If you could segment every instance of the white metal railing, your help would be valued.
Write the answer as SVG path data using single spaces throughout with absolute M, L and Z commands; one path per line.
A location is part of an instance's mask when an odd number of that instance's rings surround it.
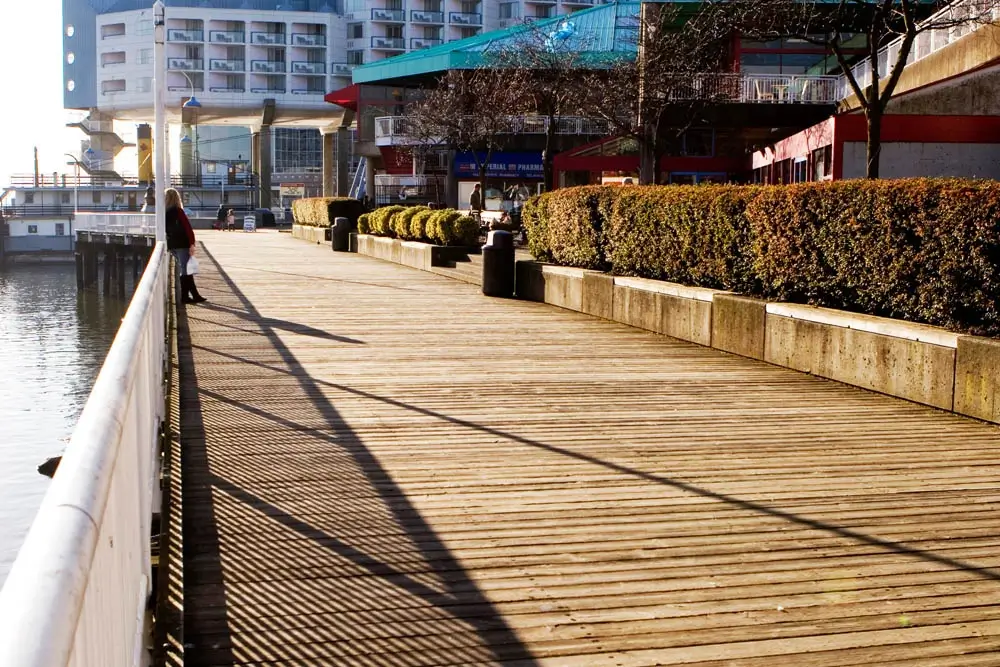
M 563 116 L 556 119 L 556 134 L 597 135 L 607 134 L 609 130 L 607 123 L 600 119 L 574 116 Z M 410 120 L 405 116 L 387 116 L 375 118 L 375 140 L 399 140 L 406 141 L 410 139 Z M 549 121 L 547 117 L 528 115 L 524 116 L 512 116 L 507 119 L 506 133 L 515 134 L 545 134 Z
M 0 664 L 4 667 L 134 667 L 149 663 L 144 643 L 146 604 L 151 585 L 150 544 L 151 516 L 159 501 L 157 453 L 159 425 L 164 415 L 165 320 L 169 270 L 164 243 L 156 245 L 48 491 L 0 594 Z
M 112 234 L 121 234 L 133 236 L 145 235 L 150 236 L 155 236 L 155 216 L 151 213 L 79 213 L 76 217 L 75 231 L 82 231 Z
M 965 36 L 995 22 L 1000 20 L 1000 4 L 993 0 L 960 0 L 926 19 L 925 24 L 944 23 L 951 18 L 960 19 L 967 19 L 971 22 L 961 25 L 952 25 L 919 33 L 905 62 L 909 65 L 923 59 Z M 891 67 L 896 63 L 904 37 L 900 36 L 881 49 L 878 54 L 878 67 L 881 80 L 889 76 Z M 872 75 L 871 58 L 866 58 L 851 69 L 856 81 L 862 89 L 871 84 Z M 843 74 L 839 76 L 838 93 L 841 101 L 853 95 L 847 76 Z

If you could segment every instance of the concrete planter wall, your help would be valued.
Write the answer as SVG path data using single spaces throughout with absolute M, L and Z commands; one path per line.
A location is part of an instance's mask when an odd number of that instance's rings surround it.
M 517 297 L 543 302 L 822 377 L 1000 424 L 1000 341 L 952 333 L 941 328 L 811 306 L 767 302 L 726 292 L 637 278 L 612 277 L 598 272 L 526 262 L 517 262 Z
M 372 235 L 356 234 L 357 253 L 360 254 L 422 270 L 429 271 L 434 267 L 444 266 L 450 261 L 454 261 L 468 255 L 469 249 L 456 247 L 438 246 L 419 242 L 405 241 Z
M 292 234 L 293 238 L 304 240 L 318 244 L 330 243 L 330 228 L 325 228 L 302 225 L 293 224 L 292 229 Z

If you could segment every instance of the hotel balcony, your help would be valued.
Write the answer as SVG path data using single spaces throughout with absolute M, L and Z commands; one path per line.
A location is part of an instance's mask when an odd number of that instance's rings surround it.
M 167 58 L 167 69 L 177 71 L 202 71 L 204 68 L 204 60 L 196 58 Z
M 335 76 L 351 76 L 355 65 L 352 64 L 335 62 L 331 64 L 330 73 Z
M 292 46 L 305 47 L 325 47 L 327 44 L 327 39 L 325 35 L 317 34 L 293 33 L 291 36 L 292 40 L 291 42 Z
M 178 29 L 169 29 L 167 32 L 167 40 L 173 42 L 204 42 L 204 30 Z
M 411 10 L 410 17 L 411 22 L 414 23 L 438 25 L 443 25 L 445 22 L 445 17 L 444 12 L 436 11 Z
M 371 20 L 376 22 L 405 23 L 405 10 L 401 9 L 373 8 L 371 11 Z
M 251 71 L 256 73 L 275 74 L 285 73 L 287 70 L 286 62 L 282 61 L 256 60 L 251 61 Z
M 244 60 L 211 59 L 209 62 L 209 68 L 211 71 L 226 72 L 244 72 L 246 68 Z
M 209 32 L 209 41 L 213 43 L 236 44 L 244 44 L 246 40 L 246 33 L 242 31 L 233 31 L 213 30 Z
M 476 13 L 454 12 L 449 12 L 449 23 L 453 25 L 472 26 L 482 26 L 483 19 L 482 14 Z
M 264 32 L 251 32 L 251 44 L 269 46 L 278 46 L 286 44 L 286 33 Z
M 421 50 L 441 45 L 444 41 L 439 38 L 410 38 L 410 50 Z
M 392 51 L 405 51 L 406 49 L 405 39 L 401 37 L 372 36 L 371 39 L 371 48 L 374 49 Z
M 291 73 L 299 75 L 326 75 L 326 67 L 325 62 L 303 61 L 291 62 Z
M 377 146 L 412 145 L 418 142 L 410 134 L 408 117 L 403 116 L 389 116 L 375 118 L 375 142 Z M 564 116 L 556 119 L 556 133 L 562 135 L 574 135 L 598 137 L 608 135 L 610 131 L 608 124 L 601 119 L 573 116 Z M 548 119 L 544 117 L 527 115 L 529 116 L 510 116 L 506 134 L 545 135 L 548 125 Z

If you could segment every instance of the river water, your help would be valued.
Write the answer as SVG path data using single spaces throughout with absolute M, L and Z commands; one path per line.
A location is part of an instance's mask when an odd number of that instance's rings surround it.
M 78 292 L 75 282 L 75 266 L 71 263 L 16 265 L 0 270 L 0 584 L 5 578 L 51 480 L 37 473 L 37 466 L 48 458 L 62 453 L 116 332 L 127 303 L 115 296 L 104 296 L 95 289 Z

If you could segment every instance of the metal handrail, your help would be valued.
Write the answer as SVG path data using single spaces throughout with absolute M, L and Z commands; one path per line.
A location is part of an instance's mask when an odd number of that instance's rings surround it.
M 156 245 L 41 506 L 0 594 L 0 665 L 7 667 L 62 667 L 72 664 L 118 667 L 144 664 L 145 609 L 151 585 L 150 536 L 152 512 L 158 501 L 157 467 L 158 433 L 164 410 L 165 316 L 170 271 L 163 242 Z
M 147 213 L 106 213 L 102 214 L 82 214 L 77 217 L 75 228 L 77 232 L 83 231 L 134 236 L 145 235 L 151 236 L 155 235 L 155 216 Z

